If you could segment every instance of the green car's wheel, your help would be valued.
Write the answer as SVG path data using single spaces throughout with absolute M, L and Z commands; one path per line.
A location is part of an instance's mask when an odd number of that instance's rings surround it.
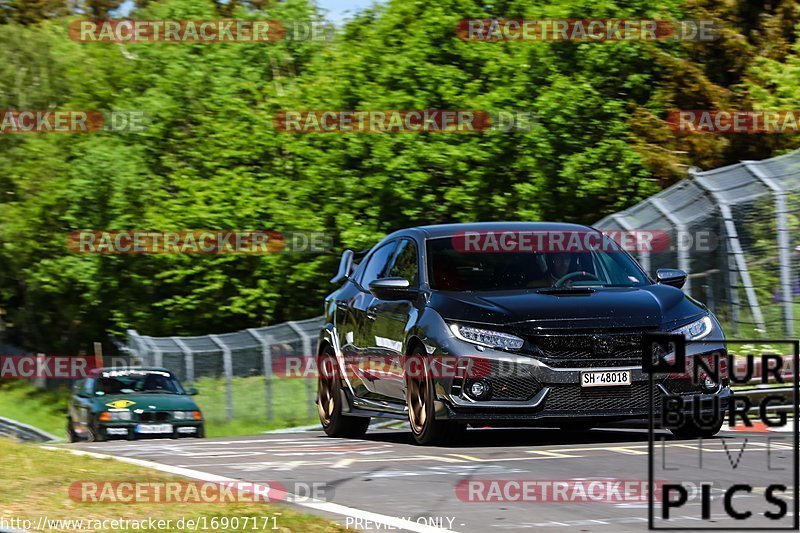
M 73 443 L 77 442 L 80 440 L 77 434 L 74 430 L 72 421 L 69 416 L 67 419 L 67 426 L 66 430 L 68 442 Z

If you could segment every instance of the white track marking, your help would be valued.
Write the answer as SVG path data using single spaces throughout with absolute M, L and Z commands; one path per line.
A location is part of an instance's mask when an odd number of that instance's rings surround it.
M 308 498 L 300 498 L 293 494 L 287 493 L 265 486 L 271 499 L 274 494 L 277 500 L 320 511 L 367 521 L 397 529 L 422 533 L 456 533 L 451 530 L 427 525 L 400 518 L 362 510 L 334 503 L 315 500 Z M 138 466 L 202 481 L 213 482 L 239 483 L 243 480 L 236 479 L 191 469 L 126 457 L 122 457 L 54 446 L 41 446 L 45 449 L 66 451 L 73 454 L 105 459 L 112 459 Z

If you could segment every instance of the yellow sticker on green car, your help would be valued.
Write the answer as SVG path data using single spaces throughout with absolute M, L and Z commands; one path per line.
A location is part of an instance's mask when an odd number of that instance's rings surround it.
M 124 409 L 129 407 L 135 404 L 135 402 L 128 400 L 117 400 L 106 404 L 106 406 L 117 409 Z

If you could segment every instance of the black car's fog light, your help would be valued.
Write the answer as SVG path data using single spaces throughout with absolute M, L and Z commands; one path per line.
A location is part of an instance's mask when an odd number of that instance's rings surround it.
M 486 379 L 481 379 L 472 381 L 468 384 L 467 389 L 468 394 L 473 398 L 477 400 L 485 400 L 490 398 L 492 394 L 491 384 Z
M 715 381 L 711 376 L 707 375 L 702 378 L 702 385 L 705 390 L 709 391 L 713 391 L 717 389 L 719 384 Z

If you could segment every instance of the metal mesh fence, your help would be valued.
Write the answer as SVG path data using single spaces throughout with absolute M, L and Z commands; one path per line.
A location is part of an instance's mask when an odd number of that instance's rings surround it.
M 316 417 L 314 377 L 282 377 L 285 373 L 274 374 L 274 368 L 287 368 L 286 358 L 300 359 L 314 355 L 316 339 L 323 324 L 323 316 L 310 319 L 224 334 L 189 337 L 149 337 L 129 329 L 127 349 L 144 365 L 165 367 L 171 370 L 185 383 L 200 388 L 201 403 L 206 419 L 219 422 L 245 419 L 272 422 L 280 426 L 314 421 Z
M 639 252 L 638 260 L 651 275 L 659 268 L 680 268 L 690 274 L 683 291 L 707 304 L 723 322 L 730 334 L 741 337 L 785 336 L 793 339 L 797 334 L 794 317 L 800 293 L 800 283 L 797 276 L 800 251 L 797 233 L 800 209 L 800 150 L 768 160 L 750 161 L 708 171 L 690 170 L 689 178 L 624 211 L 607 216 L 594 225 L 601 230 L 631 230 L 664 231 L 669 238 L 669 249 Z

